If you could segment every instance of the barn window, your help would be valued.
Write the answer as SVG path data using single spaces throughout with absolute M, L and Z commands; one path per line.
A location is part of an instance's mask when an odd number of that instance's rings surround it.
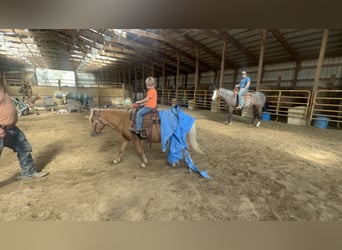
M 49 69 L 43 69 L 37 68 L 36 70 L 36 74 L 38 85 L 49 86 L 59 86 L 59 83 L 62 88 L 62 86 L 75 87 L 76 85 L 75 79 L 75 75 L 74 71 L 53 70 Z

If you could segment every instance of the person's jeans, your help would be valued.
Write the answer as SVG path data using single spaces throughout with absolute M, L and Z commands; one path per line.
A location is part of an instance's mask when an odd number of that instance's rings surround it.
M 6 135 L 4 138 L 0 139 L 0 156 L 4 147 L 7 147 L 11 149 L 15 152 L 17 153 L 17 157 L 19 161 L 22 172 L 22 176 L 28 176 L 33 174 L 36 172 L 36 168 L 31 154 L 32 150 L 32 148 L 30 144 L 26 138 L 24 134 L 18 127 L 14 126 L 13 128 L 9 129 L 6 130 Z
M 142 128 L 143 118 L 144 115 L 151 112 L 154 109 L 147 107 L 143 106 L 145 107 L 140 108 L 137 113 L 136 116 L 136 121 L 135 130 L 137 131 L 141 131 Z
M 243 95 L 245 95 L 247 92 L 248 94 L 248 89 L 244 88 L 241 88 L 238 93 L 239 104 L 242 108 L 244 104 Z

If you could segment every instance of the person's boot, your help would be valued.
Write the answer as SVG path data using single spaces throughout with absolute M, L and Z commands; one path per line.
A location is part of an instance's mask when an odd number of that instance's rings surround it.
M 18 180 L 23 179 L 39 178 L 47 176 L 49 173 L 50 172 L 46 172 L 40 171 L 42 172 L 36 172 L 30 175 L 25 176 L 23 175 L 18 176 L 17 178 Z

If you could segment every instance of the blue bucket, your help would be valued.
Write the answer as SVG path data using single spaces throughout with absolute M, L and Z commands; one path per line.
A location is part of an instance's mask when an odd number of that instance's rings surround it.
M 330 118 L 322 116 L 317 116 L 315 120 L 313 122 L 313 126 L 317 128 L 323 128 L 323 129 L 327 128 L 328 124 L 329 124 Z
M 270 121 L 271 115 L 271 113 L 265 112 L 263 112 L 262 115 L 261 119 L 265 121 Z

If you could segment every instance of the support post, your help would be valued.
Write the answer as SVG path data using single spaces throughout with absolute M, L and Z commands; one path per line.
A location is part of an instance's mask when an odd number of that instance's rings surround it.
M 220 79 L 219 84 L 219 88 L 221 88 L 223 84 L 224 73 L 225 63 L 225 56 L 227 43 L 226 40 L 225 40 L 223 44 L 222 57 L 221 64 Z
M 256 91 L 258 91 L 260 89 L 261 81 L 263 73 L 263 63 L 265 48 L 266 34 L 266 30 L 262 30 L 261 35 L 261 44 L 260 51 L 259 62 L 258 71 L 256 87 Z

